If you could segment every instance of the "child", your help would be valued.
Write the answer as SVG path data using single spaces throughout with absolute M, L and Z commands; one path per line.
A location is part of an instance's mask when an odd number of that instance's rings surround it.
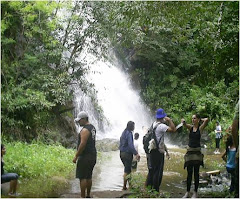
M 133 155 L 132 165 L 132 169 L 136 171 L 137 167 L 137 162 L 140 160 L 138 159 L 137 159 L 136 155 Z M 134 136 L 134 147 L 137 152 L 138 152 L 138 141 L 137 141 L 139 137 L 139 133 L 135 133 Z
M 235 160 L 236 154 L 236 148 L 233 142 L 233 140 L 232 135 L 229 135 L 226 142 L 226 150 L 222 156 L 223 159 L 227 162 L 226 166 L 227 172 L 231 174 L 231 183 L 229 191 L 231 194 L 234 191 L 235 187 L 235 172 L 236 164 Z

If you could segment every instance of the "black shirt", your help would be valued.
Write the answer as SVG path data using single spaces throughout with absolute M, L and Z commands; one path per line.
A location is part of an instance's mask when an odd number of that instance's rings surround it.
M 86 125 L 82 128 L 86 128 L 90 133 L 90 135 L 87 141 L 85 148 L 80 156 L 82 156 L 90 153 L 94 153 L 96 154 L 95 140 L 96 138 L 96 131 L 95 127 L 91 124 L 87 124 L 89 125 Z M 77 151 L 81 142 L 81 131 L 78 136 L 78 140 L 77 149 Z
M 189 147 L 195 148 L 200 147 L 200 143 L 201 135 L 199 127 L 198 127 L 196 132 L 193 132 L 193 127 L 192 127 L 189 134 Z

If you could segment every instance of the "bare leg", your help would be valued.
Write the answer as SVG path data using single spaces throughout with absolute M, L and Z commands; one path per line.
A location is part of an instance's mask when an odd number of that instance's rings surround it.
M 124 182 L 123 186 L 123 190 L 126 190 L 127 189 L 126 185 L 127 187 L 127 175 L 129 174 L 125 173 L 124 172 L 123 178 Z
M 86 180 L 87 182 L 87 197 L 90 197 L 91 190 L 92 184 L 92 179 L 88 179 Z
M 11 180 L 10 182 L 10 186 L 9 193 L 16 193 L 17 186 L 18 182 L 17 180 Z
M 81 197 L 81 198 L 85 198 L 86 196 L 85 191 L 86 193 L 87 184 L 87 180 L 85 179 L 81 179 L 80 182 Z

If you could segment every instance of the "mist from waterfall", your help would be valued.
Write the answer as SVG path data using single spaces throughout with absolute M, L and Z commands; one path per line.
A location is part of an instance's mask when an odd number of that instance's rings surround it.
M 129 75 L 123 71 L 121 66 L 115 56 L 115 61 L 112 62 L 108 61 L 99 60 L 93 55 L 89 53 L 85 55 L 85 60 L 87 64 L 90 69 L 90 71 L 86 78 L 89 82 L 94 84 L 97 94 L 98 103 L 101 107 L 105 118 L 101 121 L 98 120 L 96 116 L 96 112 L 90 98 L 82 92 L 77 90 L 75 94 L 75 116 L 79 112 L 83 110 L 88 112 L 90 121 L 97 129 L 97 139 L 108 138 L 115 138 L 119 139 L 122 132 L 126 127 L 128 121 L 135 121 L 135 132 L 139 133 L 141 138 L 143 135 L 143 126 L 148 127 L 151 125 L 151 121 L 154 119 L 149 112 L 149 111 L 142 101 L 140 97 L 138 92 L 132 89 L 130 82 Z M 102 124 L 102 127 L 99 125 Z

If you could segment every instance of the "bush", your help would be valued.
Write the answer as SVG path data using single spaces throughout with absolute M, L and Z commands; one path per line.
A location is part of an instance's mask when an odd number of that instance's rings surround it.
M 74 155 L 74 150 L 65 148 L 59 144 L 46 145 L 40 142 L 33 142 L 29 144 L 21 142 L 14 142 L 10 143 L 5 143 L 6 150 L 7 152 L 4 158 L 5 164 L 5 171 L 17 173 L 21 176 L 25 178 L 47 177 L 56 176 L 61 176 L 65 177 L 68 176 L 75 166 L 72 162 Z

